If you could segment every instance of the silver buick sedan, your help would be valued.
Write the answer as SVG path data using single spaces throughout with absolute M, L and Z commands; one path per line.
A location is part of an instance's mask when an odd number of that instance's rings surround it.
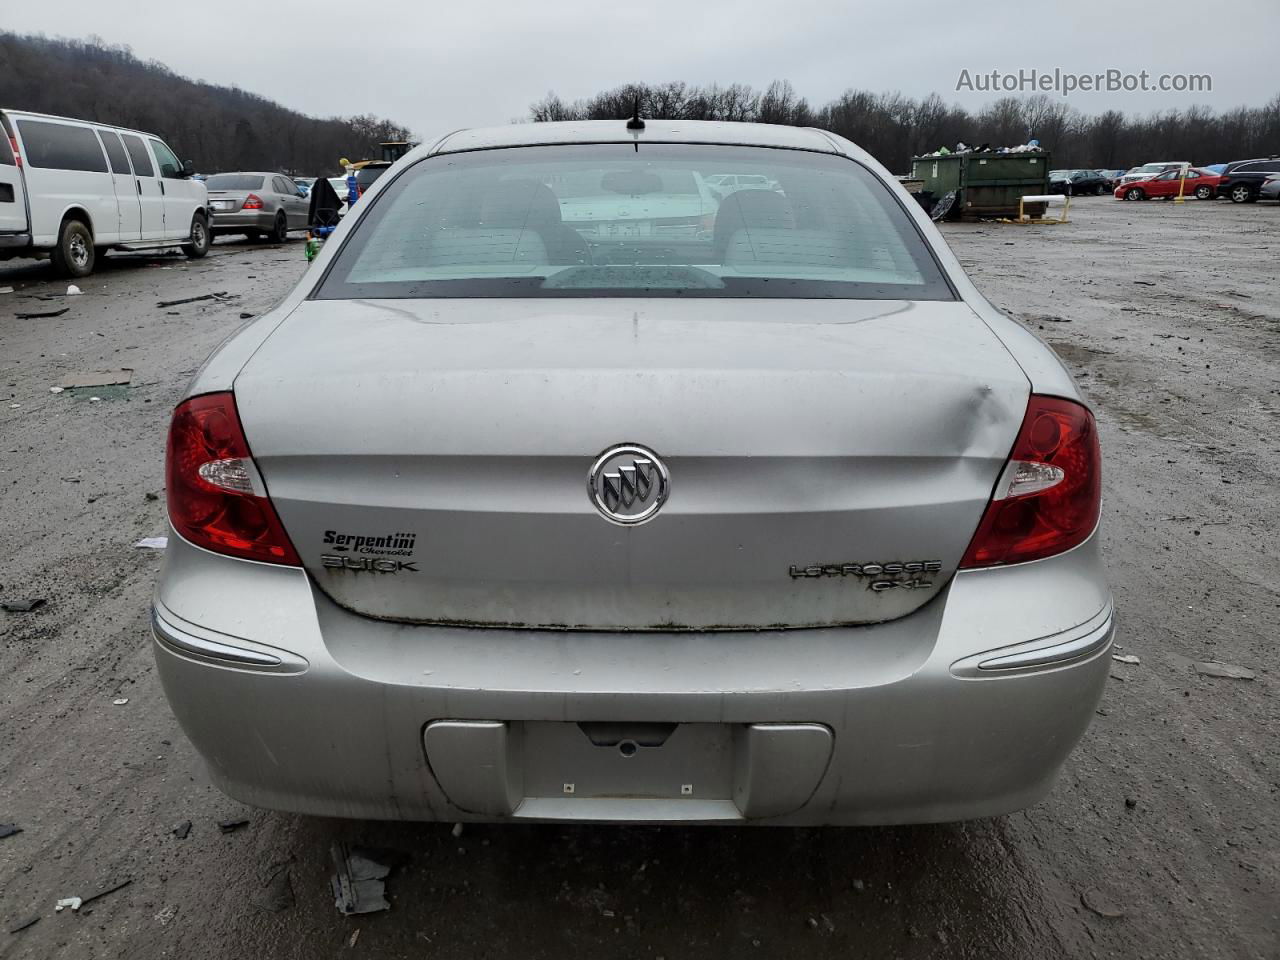
M 523 125 L 455 133 L 410 152 L 368 191 L 290 295 L 223 345 L 201 368 L 173 415 L 166 460 L 170 543 L 152 614 L 158 672 L 175 715 L 225 793 L 257 806 L 328 816 L 429 820 L 866 824 L 942 821 L 1002 814 L 1037 802 L 1088 725 L 1107 677 L 1114 614 L 1099 552 L 1100 458 L 1094 418 L 1054 353 L 979 295 L 929 220 L 886 170 L 848 141 L 821 131 L 755 124 L 637 121 Z M 707 182 L 721 175 L 766 178 L 775 188 L 718 193 Z

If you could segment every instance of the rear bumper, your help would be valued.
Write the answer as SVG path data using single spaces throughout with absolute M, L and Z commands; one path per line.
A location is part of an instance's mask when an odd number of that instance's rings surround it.
M 268 231 L 272 229 L 274 221 L 274 214 L 264 211 L 258 211 L 221 213 L 214 211 L 210 229 L 215 232 L 234 232 L 247 229 Z
M 1006 813 L 1040 800 L 1092 718 L 1108 674 L 1114 619 L 1094 540 L 1060 557 L 1008 569 L 960 573 L 936 599 L 909 617 L 872 627 L 700 634 L 609 634 L 430 627 L 384 623 L 349 614 L 317 591 L 303 571 L 216 557 L 171 535 L 166 567 L 157 590 L 153 631 L 159 675 L 175 714 L 224 792 L 258 806 L 329 816 L 432 820 L 574 820 L 860 824 L 946 821 Z M 624 758 L 619 742 L 663 724 L 668 739 Z M 600 740 L 597 727 L 621 731 Z

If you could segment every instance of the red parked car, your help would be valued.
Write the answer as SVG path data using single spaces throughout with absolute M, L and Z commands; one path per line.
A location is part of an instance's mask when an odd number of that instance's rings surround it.
M 1138 181 L 1134 181 L 1117 187 L 1114 191 L 1114 198 L 1128 200 L 1143 200 L 1155 197 L 1176 197 L 1179 193 L 1182 175 L 1180 170 L 1175 169 Z M 1212 199 L 1216 193 L 1216 189 L 1221 177 L 1209 171 L 1197 168 L 1191 168 L 1187 170 L 1184 195 L 1202 200 Z

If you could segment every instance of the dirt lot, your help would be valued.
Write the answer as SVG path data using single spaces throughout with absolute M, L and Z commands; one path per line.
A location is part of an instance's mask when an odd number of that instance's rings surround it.
M 159 555 L 131 546 L 140 537 L 164 533 L 162 446 L 168 414 L 198 363 L 249 314 L 263 311 L 306 270 L 300 247 L 218 243 L 209 259 L 115 258 L 75 298 L 33 299 L 65 290 L 40 264 L 0 265 L 0 351 L 0 597 L 48 597 L 35 613 L 0 613 L 0 820 L 24 831 L 0 840 L 0 957 L 375 958 L 751 957 L 1264 958 L 1280 957 L 1280 708 L 1277 700 L 1280 584 L 1280 210 L 1273 205 L 1124 203 L 1080 199 L 1071 226 L 948 225 L 946 236 L 984 290 L 1057 348 L 1098 407 L 1106 459 L 1105 539 L 1129 665 L 1117 663 L 1096 720 L 1047 802 L 1002 820 L 917 828 L 784 830 L 508 826 L 470 827 L 457 839 L 446 825 L 328 821 L 250 810 L 217 793 L 168 710 L 155 677 L 145 618 Z M 336 840 L 390 847 L 412 856 L 389 880 L 392 911 L 349 920 L 336 914 L 328 884 L 328 848 Z M 65 373 L 121 366 L 135 370 L 129 389 L 50 394 Z M 1198 677 L 1191 664 L 1211 658 L 1257 671 L 1253 681 Z M 102 890 L 132 880 L 74 915 L 53 912 L 55 899 Z M 282 863 L 293 903 L 272 913 L 265 899 Z M 160 309 L 156 302 L 215 292 L 229 297 Z M 17 320 L 14 313 L 66 308 L 61 317 Z M 249 824 L 224 835 L 217 821 L 242 817 Z M 194 823 L 186 840 L 170 833 L 183 820 Z

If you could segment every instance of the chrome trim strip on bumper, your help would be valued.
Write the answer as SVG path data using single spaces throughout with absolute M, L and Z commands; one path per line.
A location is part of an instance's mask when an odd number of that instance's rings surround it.
M 155 636 L 164 645 L 179 653 L 202 658 L 217 660 L 232 664 L 261 667 L 280 667 L 285 661 L 280 657 L 248 648 L 220 642 L 197 636 L 174 626 L 163 619 L 153 605 L 151 612 L 151 622 Z
M 1108 604 L 1104 609 L 1084 623 L 1058 634 L 995 650 L 988 651 L 968 657 L 952 665 L 951 672 L 958 677 L 970 678 L 997 677 L 1015 672 L 1054 668 L 1089 659 L 1105 649 L 1110 643 L 1114 634 L 1115 618 L 1114 605 Z

